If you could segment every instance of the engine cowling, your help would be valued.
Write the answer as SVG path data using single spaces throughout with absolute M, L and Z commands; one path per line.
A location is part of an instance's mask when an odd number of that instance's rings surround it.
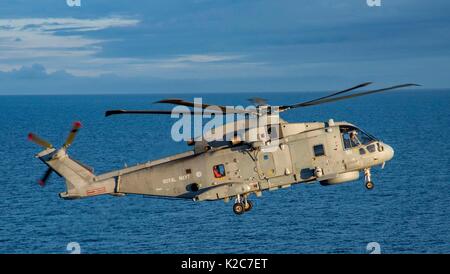
M 350 172 L 342 173 L 333 178 L 321 181 L 320 180 L 320 184 L 325 186 L 330 185 L 340 184 L 345 182 L 354 181 L 359 179 L 359 171 L 352 171 Z

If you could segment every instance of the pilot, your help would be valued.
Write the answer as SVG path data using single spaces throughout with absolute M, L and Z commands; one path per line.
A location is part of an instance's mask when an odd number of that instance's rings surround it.
M 357 146 L 361 144 L 357 136 L 357 134 L 356 130 L 354 130 L 349 133 L 349 134 L 352 145 L 353 146 Z

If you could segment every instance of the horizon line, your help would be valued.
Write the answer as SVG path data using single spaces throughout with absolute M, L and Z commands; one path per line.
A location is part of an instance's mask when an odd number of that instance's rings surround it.
M 104 96 L 113 95 L 120 95 L 125 96 L 130 95 L 155 95 L 178 94 L 191 94 L 195 93 L 202 94 L 225 94 L 232 93 L 230 94 L 243 93 L 263 93 L 265 94 L 272 93 L 320 93 L 332 92 L 335 90 L 304 90 L 302 91 L 220 91 L 216 92 L 200 91 L 193 92 L 189 91 L 173 91 L 143 92 L 134 92 L 128 93 L 122 92 L 118 92 L 80 93 L 25 93 L 19 93 L 15 94 L 11 93 L 0 94 L 0 96 L 93 96 L 106 95 Z M 395 92 L 401 92 L 414 90 L 423 92 L 426 91 L 450 91 L 450 87 L 444 88 L 430 88 L 419 87 L 412 89 L 407 89 L 392 91 Z

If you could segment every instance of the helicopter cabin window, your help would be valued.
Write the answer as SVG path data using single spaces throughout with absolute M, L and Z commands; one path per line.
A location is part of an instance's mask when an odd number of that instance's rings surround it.
M 349 149 L 355 147 L 368 144 L 376 140 L 373 136 L 370 135 L 355 127 L 345 125 L 347 126 L 340 126 L 340 131 L 342 136 L 344 147 L 345 149 Z
M 221 164 L 213 166 L 213 173 L 215 178 L 221 178 L 225 176 L 225 169 L 223 164 Z
M 375 152 L 376 150 L 375 145 L 373 144 L 368 146 L 367 145 L 367 150 L 371 153 Z
M 326 155 L 325 154 L 324 148 L 323 144 L 318 144 L 320 145 L 316 145 L 313 147 L 314 153 L 314 155 L 317 157 Z

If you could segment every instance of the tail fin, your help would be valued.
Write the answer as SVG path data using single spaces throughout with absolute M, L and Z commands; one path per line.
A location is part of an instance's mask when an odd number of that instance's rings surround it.
M 29 139 L 34 142 L 46 148 L 35 156 L 45 163 L 49 168 L 42 179 L 40 181 L 40 185 L 44 186 L 52 171 L 56 172 L 60 176 L 65 178 L 67 191 L 59 194 L 61 198 L 68 199 L 73 199 L 110 193 L 114 193 L 115 189 L 115 179 L 113 178 L 97 182 L 92 169 L 81 163 L 69 157 L 67 153 L 67 148 L 70 146 L 74 139 L 76 134 L 81 126 L 80 122 L 75 122 L 73 127 L 65 143 L 62 148 L 56 149 L 49 143 L 33 134 L 29 133 Z

